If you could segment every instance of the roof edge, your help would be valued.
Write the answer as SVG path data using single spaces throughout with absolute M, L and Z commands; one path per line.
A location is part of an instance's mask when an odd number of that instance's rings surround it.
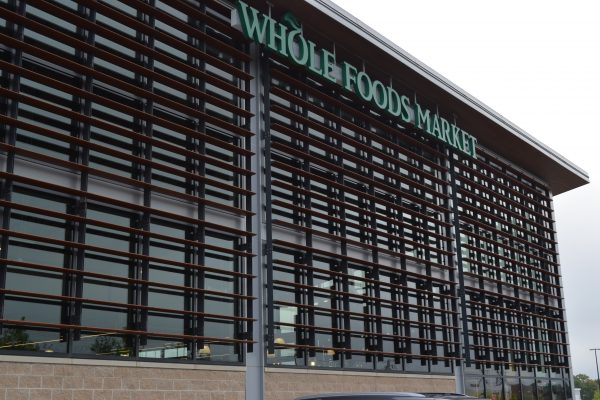
M 349 13 L 329 0 L 306 0 L 307 3 L 320 11 L 325 13 L 335 20 L 343 24 L 387 53 L 402 62 L 413 70 L 470 107 L 476 110 L 534 149 L 540 152 L 576 176 L 585 183 L 589 183 L 589 176 L 587 172 L 551 148 L 532 136 L 479 100 L 426 65 Z

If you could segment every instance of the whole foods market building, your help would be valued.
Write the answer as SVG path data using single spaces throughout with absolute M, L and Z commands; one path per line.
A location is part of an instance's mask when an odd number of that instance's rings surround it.
M 262 2 L 125 0 L 107 2 L 2 0 L 0 4 L 1 231 L 0 256 L 0 367 L 5 398 L 65 395 L 69 398 L 206 398 L 289 399 L 312 392 L 347 391 L 457 391 L 498 399 L 570 399 L 572 374 L 551 197 L 589 182 L 586 173 L 513 125 L 326 0 Z

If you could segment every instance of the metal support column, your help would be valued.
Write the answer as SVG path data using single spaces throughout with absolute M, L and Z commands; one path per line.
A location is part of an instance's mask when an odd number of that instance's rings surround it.
M 252 188 L 255 188 L 256 194 L 253 198 L 252 210 L 256 212 L 252 224 L 256 233 L 252 240 L 252 248 L 257 249 L 256 254 L 254 272 L 256 276 L 252 283 L 252 293 L 256 298 L 252 305 L 252 314 L 254 318 L 252 330 L 256 342 L 252 347 L 252 351 L 246 354 L 246 369 L 245 400 L 264 400 L 264 380 L 265 354 L 265 328 L 266 318 L 264 304 L 265 287 L 264 276 L 265 270 L 264 266 L 265 260 L 263 250 L 263 243 L 265 239 L 265 230 L 263 224 L 264 213 L 262 205 L 264 200 L 262 190 L 264 178 L 262 174 L 263 166 L 263 144 L 262 133 L 264 129 L 262 114 L 269 111 L 263 109 L 262 96 L 262 82 L 260 78 L 261 74 L 261 62 L 260 49 L 253 43 L 250 48 L 253 61 L 250 64 L 250 73 L 257 78 L 251 82 L 251 91 L 253 95 L 250 110 L 255 116 L 251 124 L 251 131 L 255 134 L 251 139 L 251 151 L 255 153 L 252 161 L 256 174 L 252 176 Z

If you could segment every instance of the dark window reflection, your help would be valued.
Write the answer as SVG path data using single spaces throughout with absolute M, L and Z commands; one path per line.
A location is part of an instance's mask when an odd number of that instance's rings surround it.
M 521 393 L 520 382 L 518 378 L 504 378 L 504 384 L 505 396 L 506 400 L 522 400 Z
M 523 396 L 523 400 L 537 400 L 537 395 L 536 391 L 535 380 L 533 379 L 528 378 L 526 379 L 521 379 L 522 390 Z
M 57 353 L 66 353 L 66 344 L 63 337 L 59 331 L 53 330 L 29 329 L 24 326 L 6 324 L 3 328 L 0 337 L 0 351 L 17 352 L 34 352 Z M 21 320 L 26 323 L 25 319 Z
M 503 400 L 503 381 L 501 376 L 497 376 L 495 377 L 486 377 L 485 380 L 486 393 L 486 397 L 492 400 Z
M 551 388 L 550 381 L 549 379 L 536 379 L 538 394 L 538 400 L 552 400 L 552 392 Z
M 465 378 L 465 394 L 475 397 L 480 398 L 485 398 L 485 394 L 484 379 L 483 375 L 479 376 L 474 376 L 467 375 Z
M 566 400 L 565 389 L 565 388 L 564 384 L 562 380 L 554 380 L 554 378 L 551 382 L 552 398 L 554 400 Z

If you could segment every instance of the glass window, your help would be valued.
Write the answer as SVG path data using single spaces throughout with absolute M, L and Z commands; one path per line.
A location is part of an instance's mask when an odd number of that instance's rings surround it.
M 478 398 L 485 398 L 485 394 L 484 379 L 483 375 L 465 375 L 465 394 L 471 396 Z
M 522 400 L 521 393 L 521 387 L 520 382 L 518 378 L 510 378 L 506 377 L 504 380 L 504 384 L 505 398 L 508 400 Z
M 243 98 L 250 98 L 246 77 L 247 63 L 239 58 L 242 46 L 231 39 L 236 35 L 220 5 L 215 11 L 207 4 L 202 24 L 214 44 L 203 43 L 203 35 L 188 43 L 188 28 L 169 26 L 170 20 L 142 8 L 108 2 L 95 13 L 85 12 L 72 0 L 26 4 L 26 17 L 52 29 L 37 32 L 36 24 L 25 23 L 24 41 L 64 59 L 65 63 L 3 48 L 0 52 L 6 62 L 18 61 L 21 72 L 16 82 L 9 82 L 7 73 L 0 78 L 5 86 L 19 91 L 12 112 L 19 121 L 8 127 L 16 132 L 17 161 L 12 193 L 4 193 L 8 230 L 0 250 L 6 259 L 2 333 L 0 350 L 62 352 L 93 357 L 122 357 L 180 359 L 239 363 L 243 360 L 246 325 L 251 274 L 244 274 L 249 226 L 244 218 L 250 211 L 244 197 L 246 179 L 252 172 L 245 169 L 249 144 L 244 133 L 249 122 L 238 114 L 248 115 Z M 166 5 L 159 1 L 155 6 L 196 29 L 197 25 L 186 4 Z M 98 191 L 99 184 L 119 191 L 126 198 L 140 200 L 129 203 Z M 72 48 L 74 41 L 89 43 L 100 51 Z M 219 129 L 196 117 L 205 113 L 212 117 Z M 183 49 L 175 49 L 169 37 L 181 42 Z M 145 171 L 152 171 L 148 182 L 141 182 Z M 27 178 L 27 189 L 20 186 L 22 178 Z M 102 13 L 106 6 L 114 8 L 114 12 Z M 98 26 L 98 31 L 76 28 Z M 166 108 L 161 98 L 173 100 Z M 7 28 L 6 21 L 0 18 L 0 26 Z M 191 117 L 185 109 L 197 110 Z
M 562 380 L 554 380 L 554 378 L 551 382 L 552 398 L 554 400 L 566 400 L 565 389 L 565 388 L 564 384 Z
M 538 397 L 538 400 L 552 400 L 553 395 L 551 387 L 550 380 L 548 379 L 543 379 L 537 378 L 536 381 Z
M 66 353 L 66 343 L 58 330 L 45 330 L 37 328 L 28 329 L 25 325 L 12 325 L 9 323 L 4 323 L 2 335 L 0 335 L 0 351 L 17 352 L 32 352 L 55 353 Z
M 527 378 L 522 378 L 521 380 L 521 384 L 523 396 L 523 400 L 537 400 L 537 394 L 536 390 L 535 379 Z
M 503 393 L 503 380 L 501 376 L 497 376 L 495 377 L 486 377 L 485 380 L 486 393 L 486 397 L 492 400 L 504 400 Z

